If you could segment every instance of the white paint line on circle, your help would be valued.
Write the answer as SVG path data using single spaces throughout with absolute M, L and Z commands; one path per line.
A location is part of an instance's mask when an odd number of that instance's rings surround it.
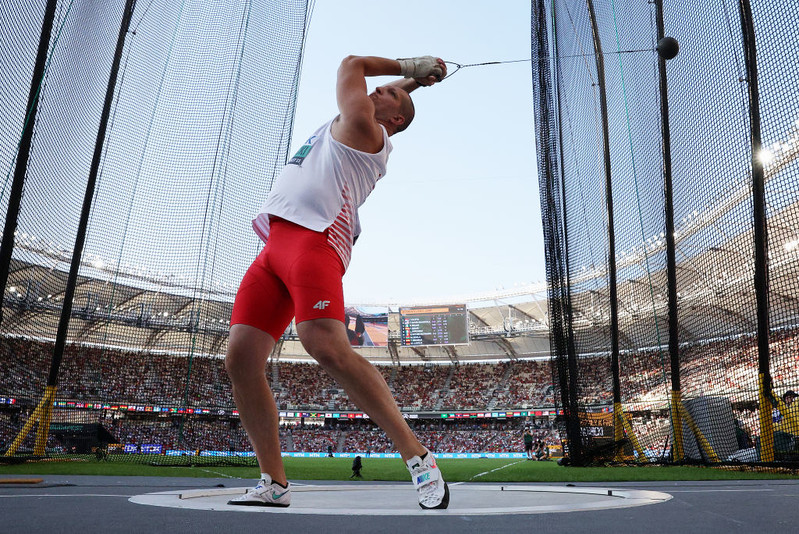
M 625 508 L 666 502 L 672 498 L 670 494 L 655 491 L 588 487 L 578 488 L 555 486 L 523 485 L 504 486 L 498 485 L 474 485 L 466 483 L 452 489 L 449 509 L 443 510 L 423 510 L 418 506 L 412 485 L 372 485 L 368 484 L 346 485 L 292 486 L 292 504 L 289 508 L 234 506 L 226 504 L 229 499 L 245 492 L 247 488 L 229 488 L 151 493 L 132 497 L 129 501 L 137 504 L 188 509 L 237 512 L 276 513 L 300 515 L 359 515 L 372 516 L 443 515 L 447 516 L 550 513 Z

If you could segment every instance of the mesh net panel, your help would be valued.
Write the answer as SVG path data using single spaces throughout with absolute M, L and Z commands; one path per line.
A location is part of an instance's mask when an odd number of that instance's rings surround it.
M 749 85 L 739 2 L 664 2 L 665 33 L 680 41 L 680 55 L 666 63 L 676 251 L 676 288 L 667 283 L 666 221 L 657 42 L 657 3 L 533 2 L 533 72 L 539 154 L 550 154 L 550 162 L 539 161 L 547 249 L 553 356 L 562 376 L 556 377 L 557 398 L 564 406 L 572 460 L 584 464 L 610 460 L 639 461 L 763 462 L 760 421 L 773 416 L 775 460 L 796 460 L 795 411 L 779 397 L 798 386 L 796 358 L 796 260 L 799 249 L 796 227 L 797 133 L 799 42 L 790 1 L 757 2 L 752 7 L 757 56 L 765 178 L 769 268 L 770 359 L 767 373 L 773 381 L 773 394 L 759 392 L 752 155 Z M 614 237 L 618 316 L 618 403 L 614 403 L 610 298 L 610 228 Z M 679 329 L 670 332 L 668 294 L 676 292 Z M 679 367 L 672 370 L 668 344 L 671 335 L 679 340 Z M 605 160 L 610 164 L 613 210 L 608 212 Z M 606 118 L 601 106 L 601 91 L 607 98 Z M 596 21 L 596 44 L 591 19 L 591 9 Z M 595 58 L 601 47 L 604 66 Z
M 23 7 L 13 3 L 4 3 L 0 8 L 0 42 L 4 52 L 0 61 L 0 79 L 5 90 L 0 93 L 0 101 L 3 111 L 3 119 L 6 126 L 0 132 L 0 163 L 3 169 L 4 185 L 2 191 L 3 213 L 7 210 L 10 178 L 20 139 L 20 133 L 26 118 L 26 106 L 37 48 L 43 13 L 43 5 Z
M 685 67 L 669 68 L 669 100 L 674 160 L 674 212 L 677 248 L 680 331 L 680 379 L 686 407 L 700 429 L 723 455 L 731 453 L 729 441 L 735 435 L 730 417 L 714 419 L 707 408 L 718 396 L 730 402 L 757 402 L 757 353 L 753 337 L 756 325 L 752 264 L 754 256 L 752 199 L 751 151 L 749 139 L 747 88 L 740 80 L 744 78 L 741 27 L 736 2 L 715 2 L 699 8 L 687 3 L 666 11 L 666 25 L 685 19 L 689 27 L 681 38 L 683 50 L 727 50 L 717 54 L 684 54 Z M 711 460 L 701 449 L 693 433 L 684 422 L 686 458 Z M 743 373 L 750 387 L 740 387 L 727 380 L 736 373 Z M 701 15 L 709 19 L 702 24 L 693 17 Z M 699 69 L 706 74 L 699 79 L 695 74 Z
M 232 418 L 230 429 L 209 425 L 202 417 L 233 415 L 232 397 L 222 361 L 231 306 L 239 280 L 261 246 L 248 221 L 267 194 L 288 150 L 308 8 L 306 1 L 175 2 L 137 2 L 124 41 L 95 188 L 55 400 L 48 452 L 90 449 L 99 423 L 113 436 L 104 442 L 141 444 L 149 431 L 155 443 L 179 450 L 200 449 L 199 437 L 206 436 L 205 448 L 231 449 L 245 437 Z M 71 260 L 125 2 L 58 1 L 42 79 L 32 145 L 27 170 L 4 305 L 2 352 L 3 398 L 0 423 L 3 443 L 10 443 L 42 397 L 47 381 Z M 44 13 L 42 2 L 13 2 L 0 5 L 3 91 L 0 155 L 5 177 L 2 194 L 5 217 Z M 18 453 L 31 452 L 35 432 L 31 432 Z M 156 411 L 161 416 L 157 428 L 147 426 Z
M 799 340 L 796 336 L 796 326 L 799 321 L 799 305 L 797 301 L 799 276 L 799 199 L 797 193 L 799 178 L 799 67 L 799 27 L 790 20 L 796 21 L 796 9 L 788 2 L 755 2 L 752 7 L 756 26 L 762 123 L 762 137 L 764 149 L 766 206 L 768 221 L 770 262 L 769 267 L 769 288 L 770 322 L 773 331 L 770 348 L 770 369 L 775 393 L 780 399 L 775 427 L 775 456 L 777 460 L 799 460 L 795 436 L 799 433 L 796 400 L 787 407 L 782 398 L 788 390 L 799 391 Z

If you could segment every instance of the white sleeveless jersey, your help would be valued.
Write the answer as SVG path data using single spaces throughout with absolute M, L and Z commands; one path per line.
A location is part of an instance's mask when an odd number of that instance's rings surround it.
M 361 230 L 357 210 L 374 188 L 377 181 L 385 175 L 388 156 L 392 149 L 388 134 L 383 125 L 383 148 L 379 153 L 371 154 L 353 149 L 335 140 L 330 132 L 333 119 L 318 129 L 289 161 L 276 181 L 259 213 L 252 222 L 254 230 L 265 243 L 269 237 L 269 215 L 274 215 L 314 231 L 321 232 L 329 228 L 329 243 L 338 252 L 346 270 L 350 260 L 352 247 Z

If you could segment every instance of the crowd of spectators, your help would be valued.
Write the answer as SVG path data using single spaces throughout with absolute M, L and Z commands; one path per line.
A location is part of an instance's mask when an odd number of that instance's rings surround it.
M 374 453 L 383 453 L 394 452 L 393 443 L 388 438 L 383 431 L 376 427 L 373 427 L 367 430 L 353 430 L 346 432 L 344 441 L 341 452 L 361 452 L 369 454 Z
M 222 358 L 203 355 L 188 356 L 122 350 L 70 344 L 66 346 L 59 371 L 58 398 L 76 401 L 169 406 L 180 405 L 211 408 L 219 407 L 232 408 L 232 392 Z M 427 411 L 441 409 L 475 410 L 525 408 L 553 405 L 550 364 L 546 361 L 522 361 L 511 363 L 481 364 L 378 366 L 401 408 L 407 411 Z M 269 362 L 265 371 L 279 407 L 285 410 L 358 410 L 343 390 L 316 363 Z M 0 338 L 0 371 L 5 378 L 0 394 L 19 398 L 36 399 L 44 391 L 53 350 L 51 343 L 15 338 Z
M 184 401 L 193 406 L 225 406 L 231 403 L 232 393 L 221 357 L 194 356 L 190 357 L 70 344 L 65 347 L 58 375 L 58 398 L 91 402 L 107 402 L 131 404 L 144 403 L 159 405 L 176 405 Z M 15 338 L 0 338 L 0 372 L 4 378 L 0 394 L 20 398 L 37 398 L 44 391 L 53 354 L 53 343 Z
M 502 385 L 505 374 L 512 364 L 501 363 L 499 364 L 468 364 L 453 366 L 447 388 L 442 397 L 442 408 L 449 410 L 473 410 L 477 409 L 482 410 L 488 409 L 493 392 Z
M 548 362 L 532 361 L 514 362 L 509 368 L 510 375 L 504 388 L 497 388 L 494 392 L 495 401 L 493 406 L 507 406 L 515 408 L 528 408 L 548 406 L 554 406 L 554 389 L 552 383 L 552 369 Z
M 238 421 L 188 417 L 182 418 L 158 419 L 138 418 L 117 419 L 107 428 L 120 444 L 160 444 L 166 449 L 195 450 L 243 451 L 251 449 L 246 434 Z M 285 448 L 287 444 L 286 436 L 281 434 L 281 445 Z
M 275 387 L 275 394 L 278 405 L 304 406 L 308 409 L 318 410 L 328 408 L 325 400 L 329 395 L 330 389 L 337 389 L 337 383 L 317 365 L 309 363 L 285 363 L 281 362 L 278 366 L 278 387 Z
M 205 416 L 161 417 L 154 415 L 113 415 L 106 412 L 84 411 L 81 423 L 101 423 L 119 445 L 135 445 L 137 450 L 144 450 L 146 445 L 160 445 L 164 450 L 198 451 L 202 450 L 247 452 L 252 450 L 245 432 L 238 420 Z M 531 423 L 523 419 L 486 421 L 478 423 L 463 421 L 414 420 L 409 423 L 423 444 L 433 451 L 441 453 L 519 452 L 523 450 L 522 433 L 524 425 L 536 425 L 532 431 L 537 439 L 541 439 L 550 445 L 560 444 L 559 436 L 552 422 L 544 419 Z M 357 453 L 368 456 L 374 453 L 397 453 L 393 444 L 383 431 L 368 421 L 334 424 L 328 421 L 324 424 L 294 422 L 281 425 L 279 433 L 282 451 L 288 452 L 337 453 Z M 7 413 L 0 412 L 0 450 L 4 449 L 14 438 L 21 427 L 18 420 L 11 420 Z M 63 444 L 52 433 L 48 438 L 47 449 L 53 451 L 64 451 Z M 31 432 L 23 443 L 22 449 L 32 450 L 36 432 Z M 53 416 L 57 419 L 66 414 L 76 417 L 63 411 Z
M 388 383 L 392 390 L 399 405 L 403 408 L 417 411 L 434 409 L 440 397 L 439 392 L 444 390 L 449 376 L 452 370 L 452 366 L 418 365 L 395 367 L 395 372 Z
M 222 357 L 177 355 L 68 344 L 65 349 L 58 380 L 58 398 L 76 401 L 233 409 L 232 396 Z M 547 408 L 555 405 L 552 364 L 548 361 L 525 360 L 499 363 L 378 366 L 403 411 L 442 411 Z M 686 345 L 680 347 L 682 398 L 710 395 L 727 396 L 736 407 L 736 417 L 754 436 L 760 432 L 755 404 L 758 399 L 757 338 L 745 335 L 734 338 Z M 0 441 L 7 444 L 45 389 L 54 344 L 23 338 L 0 338 L 0 397 L 14 397 L 25 409 L 0 409 Z M 185 443 L 189 447 L 240 449 L 249 447 L 244 431 L 228 419 L 185 418 L 176 426 L 174 419 L 118 417 L 107 425 L 123 440 L 140 441 L 150 437 L 166 444 Z M 281 410 L 357 410 L 340 387 L 316 363 L 270 362 L 265 371 Z M 670 388 L 669 357 L 660 350 L 644 350 L 620 354 L 621 394 L 627 411 L 660 410 L 667 408 Z M 336 451 L 388 452 L 393 445 L 380 431 L 370 427 L 353 429 L 283 428 L 281 435 L 285 450 L 325 449 L 330 443 Z M 516 441 L 514 429 L 420 428 L 427 442 L 442 452 L 459 452 L 461 448 L 490 452 L 510 446 Z M 799 337 L 794 329 L 773 334 L 770 345 L 772 378 L 777 396 L 789 389 L 799 389 Z M 585 407 L 612 403 L 611 361 L 609 355 L 580 358 L 580 401 Z M 635 420 L 634 429 L 648 441 L 667 440 L 668 420 Z
M 342 432 L 337 430 L 333 430 L 319 426 L 294 428 L 290 426 L 281 430 L 281 434 L 287 435 L 287 443 L 283 448 L 284 451 L 293 452 L 326 452 L 329 450 L 332 452 L 338 452 L 339 446 L 339 441 L 342 436 Z

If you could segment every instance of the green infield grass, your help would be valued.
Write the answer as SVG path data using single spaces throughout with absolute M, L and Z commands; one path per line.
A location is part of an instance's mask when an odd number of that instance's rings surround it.
M 438 463 L 446 479 L 451 482 L 567 482 L 682 481 L 797 478 L 796 474 L 772 472 L 756 472 L 746 469 L 670 466 L 610 467 L 563 467 L 552 461 L 529 461 L 518 459 L 439 459 Z M 256 479 L 260 472 L 255 466 L 221 466 L 217 465 L 173 466 L 158 466 L 145 463 L 153 458 L 140 457 L 143 463 L 131 462 L 132 456 L 125 456 L 126 461 L 115 460 L 99 461 L 91 457 L 68 461 L 44 461 L 5 465 L 0 464 L 0 479 L 23 475 L 49 475 L 157 476 Z M 350 478 L 352 460 L 347 458 L 297 458 L 285 457 L 284 461 L 287 475 L 291 480 L 346 480 Z M 398 459 L 363 458 L 362 481 L 406 481 L 410 478 L 402 462 Z

